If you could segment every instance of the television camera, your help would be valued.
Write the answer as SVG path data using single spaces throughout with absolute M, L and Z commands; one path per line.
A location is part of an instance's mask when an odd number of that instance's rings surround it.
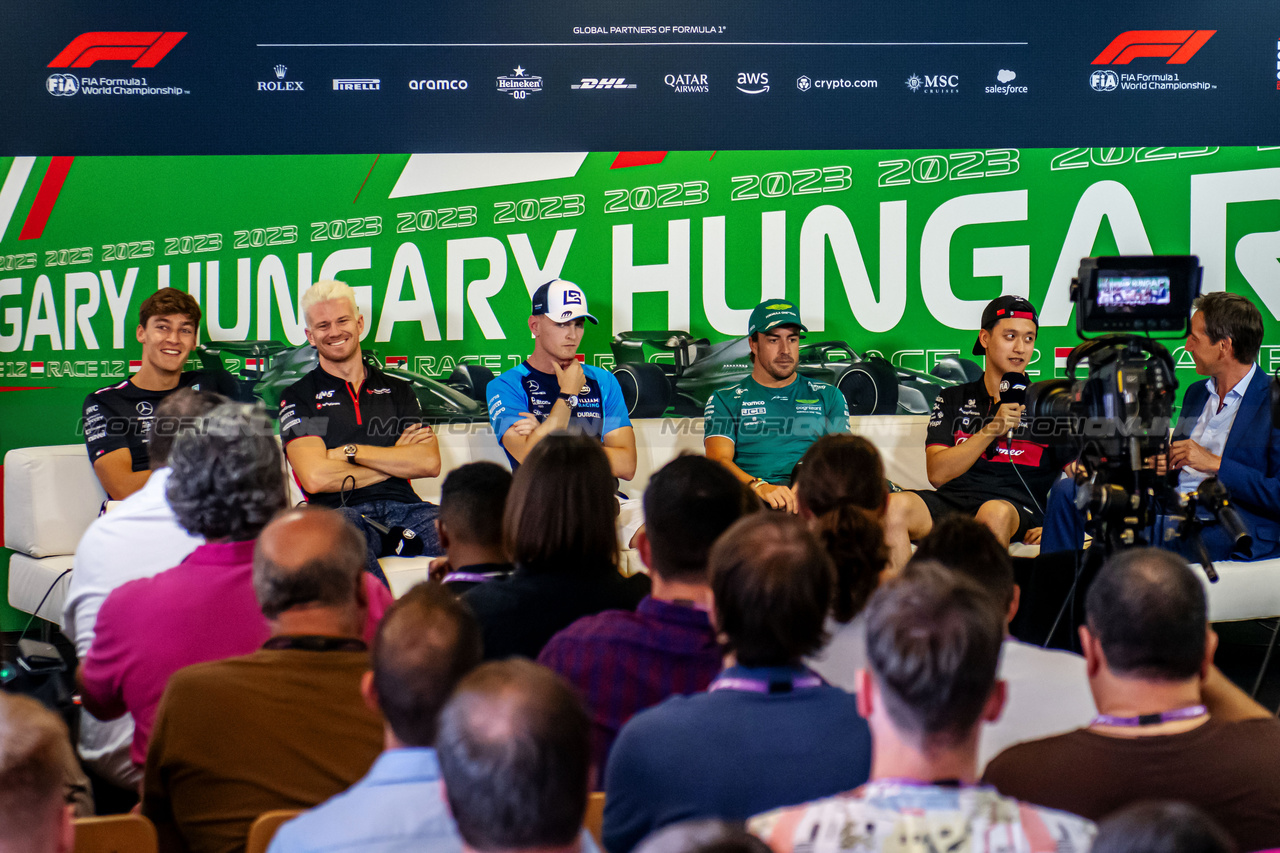
M 1070 296 L 1076 304 L 1077 333 L 1083 342 L 1072 350 L 1066 361 L 1067 377 L 1033 383 L 1027 390 L 1027 414 L 1034 432 L 1074 442 L 1079 450 L 1077 472 L 1077 508 L 1086 512 L 1086 528 L 1105 555 L 1121 547 L 1158 544 L 1161 537 L 1183 539 L 1212 582 L 1218 578 L 1199 534 L 1206 524 L 1217 524 L 1230 535 L 1235 550 L 1248 555 L 1253 543 L 1218 478 L 1209 476 L 1194 492 L 1184 495 L 1177 490 L 1175 475 L 1163 471 L 1171 439 L 1188 438 L 1196 418 L 1184 412 L 1180 424 L 1174 423 L 1177 383 L 1173 358 L 1155 336 L 1169 338 L 1187 335 L 1193 300 L 1200 294 L 1202 271 L 1197 256 L 1112 256 L 1083 259 Z M 1087 376 L 1078 379 L 1077 370 L 1087 363 Z M 1171 521 L 1158 526 L 1160 515 Z

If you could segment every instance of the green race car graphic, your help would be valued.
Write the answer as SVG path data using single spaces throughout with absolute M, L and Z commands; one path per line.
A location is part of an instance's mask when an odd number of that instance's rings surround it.
M 708 398 L 716 390 L 738 383 L 751 374 L 749 339 L 745 336 L 712 345 L 706 338 L 695 339 L 686 331 L 629 331 L 616 334 L 611 344 L 616 365 L 613 369 L 632 417 L 659 417 L 671 410 L 674 415 L 701 416 Z M 797 372 L 834 386 L 845 395 L 851 415 L 894 414 L 927 414 L 941 388 L 972 381 L 982 375 L 982 368 L 972 361 L 951 356 L 941 359 L 929 373 L 891 365 L 884 357 L 861 355 L 844 341 L 823 341 L 801 345 Z

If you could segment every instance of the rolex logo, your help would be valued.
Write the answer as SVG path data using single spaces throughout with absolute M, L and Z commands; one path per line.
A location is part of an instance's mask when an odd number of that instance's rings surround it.
M 277 79 L 282 80 L 285 76 L 287 71 L 287 67 L 283 65 L 276 65 L 274 68 L 274 72 Z

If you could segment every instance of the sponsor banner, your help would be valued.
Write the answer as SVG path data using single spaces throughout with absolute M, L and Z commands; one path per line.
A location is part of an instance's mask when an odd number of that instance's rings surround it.
M 1057 376 L 1077 341 L 1069 287 L 1083 255 L 1197 252 L 1205 268 L 1204 289 L 1243 292 L 1261 309 L 1268 332 L 1259 362 L 1269 372 L 1280 367 L 1280 230 L 1280 148 L 1137 147 L 1110 148 L 835 151 L 607 152 L 552 155 L 351 155 L 327 157 L 77 158 L 0 158 L 0 201 L 10 207 L 0 245 L 0 384 L 19 385 L 40 366 L 47 385 L 84 391 L 127 376 L 141 366 L 134 332 L 141 300 L 166 285 L 193 293 L 204 309 L 201 340 L 306 342 L 298 303 L 304 289 L 323 277 L 351 283 L 365 319 L 364 346 L 411 370 L 443 378 L 462 362 L 502 371 L 529 355 L 529 295 L 557 275 L 580 284 L 600 325 L 587 327 L 581 352 L 591 365 L 611 366 L 611 336 L 625 330 L 680 329 L 716 342 L 744 334 L 750 309 L 765 297 L 785 297 L 796 302 L 812 343 L 841 340 L 860 353 L 879 353 L 897 365 L 927 371 L 948 355 L 969 358 L 983 305 L 1002 292 L 1027 295 L 1039 310 L 1042 326 L 1029 372 L 1034 380 Z M 1179 339 L 1172 342 L 1181 382 L 1196 378 Z
M 219 6 L 185 6 L 179 15 L 136 2 L 112 30 L 98 8 L 0 6 L 0 28 L 22 34 L 0 57 L 10 121 L 0 125 L 0 152 L 91 155 L 423 152 L 624 150 L 628 148 L 813 150 L 1029 146 L 1270 144 L 1275 142 L 1273 51 L 1280 57 L 1280 4 L 1258 0 L 1226 4 L 1197 0 L 1172 0 L 1144 10 L 1132 5 L 1058 4 L 1053 15 L 979 14 L 958 17 L 940 0 L 883 8 L 821 0 L 790 8 L 764 0 L 713 0 L 693 13 L 649 2 L 583 13 L 572 6 L 554 6 L 531 16 L 481 4 L 432 5 L 389 0 L 374 15 L 352 16 L 347 9 L 282 0 L 229 15 Z

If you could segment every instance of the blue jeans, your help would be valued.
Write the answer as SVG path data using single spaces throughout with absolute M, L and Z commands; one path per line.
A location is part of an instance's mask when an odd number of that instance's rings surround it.
M 1065 551 L 1079 551 L 1083 546 L 1085 531 L 1085 512 L 1076 508 L 1075 503 L 1078 487 L 1072 478 L 1060 479 L 1051 489 L 1046 506 L 1041 541 L 1041 554 Z M 1198 559 L 1191 542 L 1177 538 L 1165 540 L 1163 531 L 1180 520 L 1158 510 L 1155 522 L 1145 533 L 1147 540 L 1154 546 L 1175 552 L 1191 561 Z M 1218 525 L 1212 524 L 1202 530 L 1200 536 L 1212 562 L 1232 559 L 1232 543 Z M 1236 554 L 1233 559 L 1248 559 Z
M 387 580 L 378 562 L 382 546 L 382 534 L 365 519 L 371 519 L 387 527 L 403 527 L 414 531 L 423 543 L 423 555 L 436 556 L 442 553 L 435 524 L 440 509 L 437 505 L 427 502 L 411 503 L 383 500 L 342 507 L 338 510 L 364 534 L 367 547 L 366 570 L 386 585 Z

